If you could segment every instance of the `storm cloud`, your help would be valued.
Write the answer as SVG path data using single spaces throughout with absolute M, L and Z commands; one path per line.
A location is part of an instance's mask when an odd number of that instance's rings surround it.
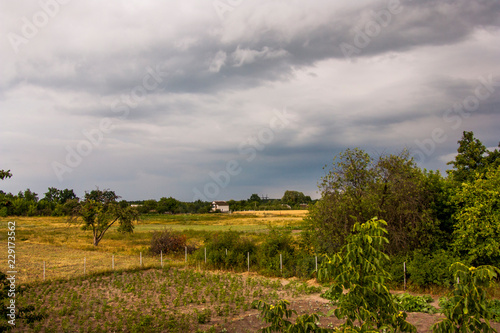
M 500 70 L 497 64 L 500 54 L 500 2 L 492 0 L 458 1 L 269 1 L 128 1 L 124 3 L 104 3 L 96 1 L 42 0 L 33 3 L 11 2 L 0 3 L 0 54 L 3 65 L 0 70 L 0 169 L 10 169 L 14 177 L 3 181 L 0 189 L 16 193 L 29 187 L 42 196 L 48 187 L 73 188 L 79 195 L 96 187 L 112 189 L 129 201 L 170 196 L 186 201 L 198 199 L 246 199 L 253 193 L 279 198 L 289 188 L 317 197 L 316 184 L 335 154 L 349 147 L 360 147 L 371 154 L 396 153 L 408 147 L 422 168 L 445 171 L 464 130 L 471 130 L 487 147 L 498 145 Z

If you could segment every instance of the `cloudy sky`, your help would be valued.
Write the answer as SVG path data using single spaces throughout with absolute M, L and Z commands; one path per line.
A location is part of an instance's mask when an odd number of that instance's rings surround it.
M 422 168 L 445 171 L 464 129 L 472 132 L 488 147 L 496 147 L 500 139 L 500 2 L 496 0 L 412 1 L 250 0 L 112 1 L 41 0 L 0 2 L 0 169 L 11 170 L 13 177 L 0 183 L 0 189 L 14 193 L 29 188 L 43 196 L 48 187 L 71 188 L 81 197 L 86 190 L 110 188 L 127 200 L 157 199 L 172 196 L 183 201 L 223 199 L 246 199 L 253 193 L 278 198 L 287 190 L 298 190 L 317 198 L 317 183 L 334 156 L 347 148 L 359 147 L 372 154 L 396 153 L 408 147 Z

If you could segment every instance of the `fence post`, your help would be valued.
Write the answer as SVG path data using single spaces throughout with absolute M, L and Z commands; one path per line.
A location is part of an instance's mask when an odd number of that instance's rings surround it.
M 280 271 L 282 275 L 282 254 L 280 254 Z
M 247 252 L 247 258 L 248 272 L 250 271 L 250 259 L 249 252 Z
M 205 246 L 204 251 L 205 265 L 207 262 L 207 250 Z
M 404 262 L 403 264 L 404 268 L 403 266 L 404 270 L 404 291 L 406 291 L 406 262 Z
M 140 265 L 142 268 L 142 252 L 140 252 Z
M 161 266 L 163 269 L 163 260 L 162 249 L 161 252 Z
M 315 259 L 315 270 L 317 273 L 318 269 L 318 259 L 316 254 Z
M 187 264 L 187 246 L 185 246 L 185 261 Z
M 115 270 L 115 267 L 114 254 L 112 256 L 112 270 Z
M 84 257 L 84 278 L 86 275 L 86 257 Z
M 46 276 L 45 272 L 46 274 L 45 264 L 45 260 L 43 263 L 43 279 L 45 282 L 45 276 Z

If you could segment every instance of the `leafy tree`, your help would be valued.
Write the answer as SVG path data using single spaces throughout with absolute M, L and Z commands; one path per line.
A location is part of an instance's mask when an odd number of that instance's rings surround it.
M 498 269 L 492 266 L 468 267 L 458 261 L 450 266 L 450 271 L 454 273 L 454 278 L 457 282 L 443 311 L 446 318 L 439 322 L 433 325 L 433 332 L 439 333 L 458 332 L 497 332 L 491 326 L 489 321 L 494 316 L 488 308 L 487 289 L 490 285 L 491 281 L 497 276 Z
M 173 213 L 177 212 L 180 204 L 180 202 L 172 197 L 167 198 L 163 197 L 164 198 L 161 198 L 157 204 L 157 209 L 158 213 L 164 213 L 168 212 Z
M 453 246 L 461 255 L 469 257 L 474 264 L 500 264 L 500 166 L 495 168 L 491 167 L 483 174 L 477 172 L 475 180 L 469 183 L 464 183 L 458 190 L 453 198 L 457 206 L 459 207 L 454 216 L 456 220 L 455 230 L 453 234 L 454 238 Z
M 97 246 L 102 239 L 109 228 L 117 222 L 119 223 L 118 231 L 132 233 L 134 228 L 133 222 L 138 219 L 138 212 L 133 208 L 128 206 L 124 207 L 117 202 L 118 197 L 113 191 L 97 189 L 85 194 L 85 200 L 78 204 L 74 211 L 70 221 L 77 223 L 82 224 L 82 230 L 91 230 L 93 235 L 93 245 Z
M 392 332 L 402 331 L 407 332 L 416 332 L 416 328 L 406 321 L 406 313 L 400 310 L 386 286 L 386 282 L 390 279 L 390 275 L 385 269 L 390 258 L 383 251 L 384 245 L 390 241 L 385 237 L 387 233 L 385 221 L 374 218 L 362 224 L 355 223 L 345 245 L 338 253 L 331 257 L 319 273 L 320 279 L 330 278 L 334 281 L 325 297 L 336 302 L 338 307 L 333 311 L 337 318 L 345 321 L 341 327 L 344 331 L 365 332 L 388 330 Z M 349 290 L 345 294 L 344 290 Z
M 6 178 L 10 178 L 12 177 L 12 173 L 11 175 L 10 170 L 4 171 L 5 170 L 0 170 L 0 180 L 4 180 Z
M 310 210 L 308 218 L 310 240 L 319 252 L 334 253 L 343 245 L 353 226 L 356 222 L 365 221 L 377 216 L 387 221 L 391 245 L 387 250 L 392 253 L 405 252 L 415 248 L 426 247 L 432 242 L 432 238 L 438 227 L 438 221 L 432 214 L 430 207 L 430 196 L 425 185 L 426 179 L 424 174 L 417 166 L 406 150 L 397 155 L 380 156 L 376 162 L 372 157 L 362 150 L 357 148 L 346 150 L 335 157 L 333 168 L 321 180 L 319 187 L 323 196 Z
M 261 199 L 259 195 L 257 194 L 252 194 L 248 200 L 248 202 L 253 202 L 260 203 L 261 201 Z
M 310 197 L 311 196 L 305 196 L 302 192 L 296 191 L 286 190 L 281 200 L 283 204 L 285 204 L 289 205 L 293 207 L 302 204 L 308 203 L 312 201 Z
M 449 176 L 455 181 L 460 183 L 474 181 L 476 172 L 483 173 L 489 165 L 498 166 L 500 163 L 500 153 L 498 150 L 488 151 L 481 141 L 474 137 L 473 132 L 464 131 L 461 140 L 458 141 L 459 147 L 457 150 L 458 154 L 456 156 L 454 161 L 450 161 L 447 165 L 452 165 L 453 169 L 448 171 Z

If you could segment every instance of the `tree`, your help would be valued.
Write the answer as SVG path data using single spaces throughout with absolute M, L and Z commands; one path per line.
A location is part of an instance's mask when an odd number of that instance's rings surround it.
M 456 251 L 461 254 L 470 258 L 473 264 L 500 264 L 500 166 L 496 167 L 491 166 L 483 175 L 477 171 L 475 181 L 468 183 L 464 183 L 457 191 L 453 199 L 458 208 L 454 216 L 456 221 L 454 233 L 453 232 L 454 240 L 453 245 Z
M 157 209 L 158 213 L 164 213 L 168 212 L 173 213 L 177 212 L 180 202 L 174 198 L 172 197 L 167 198 L 163 197 L 158 201 L 157 205 Z
M 119 223 L 118 232 L 132 233 L 134 228 L 133 222 L 138 219 L 138 212 L 133 208 L 128 206 L 124 207 L 117 202 L 118 197 L 113 191 L 97 189 L 85 194 L 85 199 L 79 203 L 74 211 L 70 221 L 81 224 L 83 230 L 91 230 L 93 235 L 93 245 L 97 246 L 111 226 L 117 222 Z
M 500 163 L 500 153 L 498 150 L 488 151 L 481 141 L 474 137 L 473 132 L 464 131 L 461 140 L 458 141 L 459 147 L 457 150 L 458 153 L 453 161 L 448 162 L 448 165 L 452 165 L 453 169 L 448 171 L 449 176 L 455 181 L 460 183 L 473 181 L 477 172 L 483 173 L 489 165 L 498 166 Z
M 248 200 L 250 202 L 255 202 L 260 203 L 261 201 L 261 199 L 259 195 L 257 194 L 252 194 Z
M 294 206 L 299 206 L 297 205 L 308 203 L 312 201 L 310 197 L 309 196 L 305 196 L 302 192 L 296 191 L 286 190 L 281 200 L 283 204 L 286 204 L 293 207 Z
M 0 180 L 4 180 L 6 178 L 10 178 L 12 177 L 12 173 L 11 175 L 10 170 L 4 171 L 5 170 L 0 170 Z
M 425 176 L 415 163 L 406 150 L 397 155 L 380 156 L 376 162 L 371 156 L 362 150 L 357 148 L 346 150 L 335 157 L 333 168 L 321 180 L 319 187 L 321 191 L 322 197 L 310 210 L 307 220 L 309 227 L 310 242 L 314 244 L 318 252 L 334 253 L 343 245 L 353 226 L 357 222 L 369 220 L 376 216 L 388 222 L 390 246 L 387 250 L 393 253 L 406 252 L 412 249 L 428 246 L 438 227 L 438 222 L 430 209 L 429 194 L 425 185 Z

